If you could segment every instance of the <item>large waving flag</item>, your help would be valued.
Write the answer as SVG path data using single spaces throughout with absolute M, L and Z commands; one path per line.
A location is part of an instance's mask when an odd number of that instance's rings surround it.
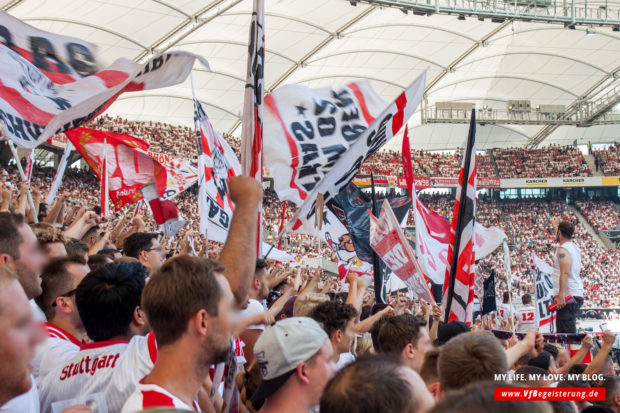
M 252 18 L 250 28 L 247 67 L 247 73 L 245 89 L 241 142 L 241 158 L 243 165 L 243 174 L 254 177 L 262 185 L 263 165 L 263 111 L 264 89 L 265 43 L 264 18 L 264 0 L 254 0 Z M 261 246 L 262 234 L 262 208 L 259 208 L 257 219 L 257 255 L 262 256 Z
M 285 228 L 284 232 L 297 229 L 306 221 L 313 219 L 316 199 L 319 193 L 323 194 L 325 203 L 329 201 L 352 181 L 364 161 L 373 154 L 395 135 L 413 114 L 422 98 L 425 83 L 426 73 L 424 72 L 391 103 L 377 117 L 361 134 L 344 128 L 340 131 L 347 130 L 352 141 L 348 148 L 338 145 L 330 149 L 323 147 L 320 154 L 316 151 L 314 155 L 318 162 L 316 168 L 324 166 L 330 170 L 321 177 L 316 176 L 316 181 L 307 186 L 307 193 L 302 204 L 297 212 Z M 319 117 L 316 122 L 321 126 L 317 131 L 317 135 L 331 131 L 334 125 L 324 121 Z M 301 141 L 305 140 L 302 124 L 301 131 L 292 124 L 293 129 L 297 130 L 296 138 Z M 314 139 L 302 145 L 313 146 L 315 141 L 328 142 L 326 137 L 319 139 Z M 312 169 L 299 172 L 305 178 L 313 173 Z M 360 116 L 360 113 L 353 113 L 352 116 Z M 330 109 L 325 108 L 328 114 Z M 308 121 L 309 126 L 313 125 Z M 312 158 L 312 154 L 307 155 Z
M 472 109 L 471 119 L 464 160 L 460 173 L 452 219 L 444 285 L 444 291 L 443 304 L 445 312 L 445 321 L 462 321 L 468 323 L 472 323 L 474 291 L 475 271 L 474 231 L 476 187 L 477 183 L 475 125 L 475 109 Z
M 9 137 L 20 147 L 33 148 L 55 135 L 72 129 L 94 118 L 105 110 L 124 92 L 147 90 L 175 85 L 185 80 L 189 74 L 197 58 L 208 68 L 208 63 L 201 57 L 182 51 L 165 53 L 154 57 L 142 65 L 127 59 L 119 59 L 106 68 L 100 64 L 94 44 L 71 37 L 52 34 L 35 28 L 5 13 L 0 11 L 0 64 L 0 120 L 5 126 Z
M 141 187 L 154 182 L 159 197 L 170 198 L 186 189 L 197 181 L 197 172 L 190 162 L 186 160 L 173 158 L 166 155 L 151 153 L 147 151 L 149 144 L 142 140 L 126 134 L 119 134 L 83 128 L 76 128 L 66 132 L 68 138 L 106 188 L 102 193 L 108 194 L 115 208 L 118 209 L 126 204 L 133 204 L 142 199 Z M 168 165 L 164 165 L 156 160 L 154 156 L 168 157 Z M 106 160 L 104 164 L 104 150 Z
M 228 184 L 231 177 L 241 174 L 241 166 L 232 149 L 219 133 L 212 126 L 194 90 L 194 111 L 198 148 L 198 159 L 199 189 L 198 202 L 200 217 L 200 230 L 208 239 L 220 242 L 226 241 L 232 218 L 234 207 L 230 194 Z

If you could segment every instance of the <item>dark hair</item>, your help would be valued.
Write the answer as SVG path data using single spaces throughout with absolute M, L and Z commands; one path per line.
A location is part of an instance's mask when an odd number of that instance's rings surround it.
M 173 343 L 179 339 L 186 330 L 189 319 L 203 308 L 209 315 L 214 317 L 218 315 L 218 305 L 222 295 L 219 284 L 214 274 L 216 272 L 223 272 L 224 268 L 215 262 L 207 259 L 182 255 L 169 260 L 157 271 L 151 276 L 142 296 L 142 304 L 156 338 L 159 347 Z
M 345 331 L 347 324 L 357 316 L 357 312 L 353 306 L 335 301 L 329 301 L 321 303 L 314 307 L 308 315 L 320 324 L 330 338 L 331 339 L 334 333 L 338 330 Z
M 44 313 L 48 320 L 52 319 L 54 315 L 54 310 L 52 305 L 58 296 L 67 292 L 72 289 L 72 278 L 71 274 L 67 272 L 67 267 L 71 264 L 85 265 L 86 263 L 82 257 L 78 256 L 73 256 L 69 257 L 61 257 L 51 260 L 44 268 L 41 274 L 41 283 L 42 293 L 34 300 Z
M 380 346 L 379 345 L 378 338 L 379 332 L 382 326 L 390 316 L 384 315 L 379 320 L 375 321 L 371 328 L 369 332 L 370 332 L 371 338 L 375 352 L 381 352 Z
M 471 384 L 457 391 L 451 392 L 441 399 L 428 413 L 468 413 L 472 412 L 481 413 L 495 413 L 499 411 L 503 413 L 552 413 L 552 410 L 548 402 L 540 401 L 511 400 L 505 401 L 496 401 L 494 397 L 495 387 L 504 387 L 517 388 L 517 385 L 510 383 L 498 381 L 486 381 L 482 383 L 476 382 Z
M 597 387 L 603 387 L 605 390 L 606 397 L 605 401 L 597 401 L 593 403 L 596 404 L 611 408 L 613 404 L 613 398 L 620 395 L 620 379 L 618 376 L 606 375 L 603 380 L 597 383 Z
M 255 267 L 255 271 L 258 272 L 259 270 L 266 269 L 268 266 L 268 264 L 266 260 L 259 258 L 257 258 L 256 261 Z
M 532 298 L 529 293 L 528 295 L 527 293 L 522 296 L 522 303 L 525 304 L 530 304 L 532 302 Z
M 558 230 L 562 235 L 564 237 L 568 239 L 571 239 L 574 233 L 575 229 L 574 225 L 571 222 L 567 221 L 561 221 L 558 226 Z
M 586 381 L 584 380 L 561 380 L 560 382 L 559 380 L 557 387 L 560 388 L 569 388 L 573 387 L 580 388 L 588 388 L 592 386 Z
M 510 300 L 510 295 L 508 291 L 504 291 L 503 294 L 503 303 L 508 303 Z
M 416 346 L 422 330 L 427 323 L 424 319 L 407 314 L 387 317 L 380 327 L 377 336 L 377 341 L 379 348 L 375 350 L 384 353 L 395 353 L 400 354 L 405 347 L 409 344 Z
M 551 364 L 551 355 L 543 350 L 537 357 L 533 358 L 532 358 L 528 361 L 528 365 L 538 367 L 547 372 Z
M 578 364 L 571 366 L 568 373 L 571 374 L 583 374 L 588 365 L 583 363 L 579 364 Z
M 515 371 L 515 375 L 523 375 L 526 379 L 522 381 L 521 380 L 516 383 L 521 385 L 533 387 L 542 387 L 544 379 L 543 377 L 547 372 L 547 371 L 535 366 L 526 365 L 519 368 Z M 535 375 L 538 375 L 539 380 L 534 380 Z
M 95 342 L 107 340 L 120 335 L 127 334 L 135 309 L 139 305 L 147 271 L 145 267 L 139 264 L 110 263 L 99 269 L 88 274 L 82 281 L 77 288 L 75 297 L 78 311 L 87 334 Z
M 2 212 L 0 215 L 0 254 L 6 254 L 10 256 L 15 260 L 20 259 L 19 248 L 20 244 L 23 242 L 23 238 L 18 231 L 19 227 L 26 224 L 25 217 L 21 214 L 6 212 Z
M 550 343 L 545 343 L 542 350 L 548 353 L 555 359 L 553 360 L 557 360 L 558 354 L 559 353 L 558 348 L 554 345 Z
M 389 306 L 388 304 L 384 303 L 374 303 L 371 310 L 371 315 L 374 315 Z
M 320 413 L 340 413 L 344 412 L 351 413 L 399 413 L 416 411 L 417 398 L 408 382 L 396 372 L 405 368 L 396 357 L 385 355 L 368 355 L 362 357 L 353 363 L 347 366 L 334 376 L 327 384 L 320 401 Z
M 90 268 L 91 271 L 95 271 L 109 263 L 113 261 L 113 257 L 112 259 L 109 255 L 103 254 L 96 254 L 94 255 L 90 255 L 88 258 L 88 264 Z
M 68 256 L 72 256 L 77 255 L 82 256 L 89 253 L 89 248 L 87 244 L 81 241 L 73 239 L 68 239 L 65 243 L 65 247 Z
M 438 371 L 441 385 L 444 390 L 460 389 L 471 383 L 489 380 L 493 380 L 496 374 L 506 374 L 508 369 L 507 361 L 504 349 L 499 342 L 492 334 L 485 332 L 469 332 L 458 335 L 442 346 L 438 361 Z
M 140 253 L 143 251 L 148 251 L 151 247 L 153 239 L 157 239 L 157 235 L 153 233 L 143 232 L 139 232 L 129 236 L 124 240 L 123 247 L 123 251 L 126 256 L 135 258 L 139 258 Z

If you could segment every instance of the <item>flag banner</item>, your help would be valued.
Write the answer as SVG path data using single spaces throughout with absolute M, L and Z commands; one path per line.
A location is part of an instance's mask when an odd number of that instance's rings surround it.
M 548 310 L 549 305 L 556 299 L 553 293 L 553 268 L 533 253 L 532 254 L 530 264 L 534 272 L 536 315 L 538 322 L 539 331 L 544 332 L 552 332 L 555 326 L 555 319 L 556 313 Z
M 406 125 L 402 143 L 401 156 L 403 164 L 403 173 L 405 180 L 407 189 L 413 200 L 414 194 L 415 189 L 414 174 L 413 175 L 412 158 L 411 151 L 408 133 L 408 125 Z
M 348 230 L 355 250 L 358 258 L 363 261 L 372 264 L 373 251 L 370 245 L 369 237 L 370 233 L 370 217 L 367 211 L 372 208 L 370 199 L 357 187 L 351 183 L 329 202 L 328 207 Z M 411 205 L 411 200 L 409 196 L 402 197 L 391 197 L 387 199 L 397 219 L 401 224 L 406 222 L 407 215 Z M 377 203 L 383 202 L 383 198 L 378 198 Z
M 274 247 L 263 241 L 262 245 L 262 249 L 270 254 L 264 258 L 274 259 L 279 262 L 285 263 L 294 262 L 295 258 L 294 256 L 274 246 Z
M 166 188 L 161 198 L 168 200 L 172 199 L 198 181 L 198 170 L 189 159 L 179 158 L 162 153 L 147 151 L 149 156 L 167 170 L 167 177 Z
M 34 158 L 35 152 L 32 148 L 29 152 L 24 170 L 25 177 L 27 182 L 30 182 L 32 177 L 33 168 L 34 162 Z
M 453 212 L 447 258 L 444 285 L 444 298 L 442 302 L 445 313 L 445 322 L 456 321 L 462 321 L 468 324 L 472 323 L 476 258 L 474 249 L 475 237 L 475 205 L 477 172 L 476 167 L 476 136 L 475 109 L 472 109 L 470 127 L 464 157 L 464 161 L 461 167 Z
M 416 255 L 425 274 L 436 284 L 443 284 L 445 277 L 450 231 L 450 223 L 441 215 L 425 206 L 423 202 L 414 194 L 414 214 L 416 233 Z M 487 228 L 475 221 L 474 251 L 477 260 L 484 258 L 498 248 L 507 237 L 504 231 L 494 226 Z
M 200 231 L 210 240 L 221 242 L 226 241 L 231 222 L 234 209 L 234 205 L 230 197 L 229 188 L 229 178 L 241 174 L 241 166 L 232 149 L 219 133 L 213 128 L 197 96 L 194 89 L 194 116 L 197 136 L 199 189 L 198 200 L 200 219 Z
M 316 194 L 323 193 L 326 204 L 337 194 L 351 182 L 365 160 L 372 155 L 396 134 L 414 113 L 422 98 L 425 82 L 426 72 L 424 72 L 388 106 L 381 113 L 348 147 L 337 145 L 340 157 L 331 156 L 327 159 L 324 155 L 318 158 L 322 161 L 328 161 L 327 166 L 334 165 L 321 177 L 315 176 L 318 180 L 303 189 L 309 191 L 307 196 L 295 215 L 284 230 L 294 230 L 302 225 L 303 221 L 312 219 L 314 212 Z M 298 133 L 298 137 L 302 138 L 304 134 Z M 319 131 L 320 136 L 323 131 L 323 126 Z M 320 141 L 330 140 L 321 137 Z M 304 180 L 308 177 L 304 174 Z M 293 186 L 297 185 L 292 181 Z M 312 171 L 307 171 L 312 175 Z M 327 131 L 331 130 L 331 126 Z
M 141 188 L 141 192 L 144 198 L 149 204 L 154 219 L 163 231 L 166 236 L 172 237 L 189 221 L 179 219 L 179 212 L 176 206 L 172 201 L 160 199 L 156 185 L 152 183 Z
M 369 212 L 370 220 L 370 244 L 373 249 L 381 258 L 394 274 L 400 278 L 407 286 L 412 293 L 415 293 L 419 298 L 435 305 L 435 302 L 424 276 L 411 247 L 400 226 L 400 224 L 393 212 L 387 199 L 382 205 L 380 214 L 378 219 Z
M 47 205 L 50 207 L 62 182 L 66 168 L 68 163 L 68 159 L 72 150 L 74 149 L 71 142 L 67 142 L 60 161 L 49 192 L 46 201 Z
M 265 42 L 264 9 L 264 0 L 254 0 L 249 34 L 247 70 L 242 121 L 241 146 L 241 157 L 243 174 L 254 177 L 259 183 L 263 183 L 263 112 L 264 90 Z M 257 256 L 262 258 L 262 204 L 257 211 Z
M 581 343 L 588 333 L 543 333 L 543 338 L 545 343 L 572 344 L 581 344 Z M 514 335 L 519 341 L 523 340 L 527 333 L 516 333 L 511 331 L 495 330 L 490 330 L 498 339 L 502 340 L 506 340 L 510 339 Z
M 244 175 L 255 177 L 257 181 L 262 182 L 263 151 L 263 109 L 264 87 L 265 43 L 264 18 L 264 0 L 254 0 L 252 18 L 250 27 L 246 82 L 244 100 L 244 107 L 242 120 L 241 151 L 242 166 Z
M 484 280 L 483 285 L 483 295 L 481 311 L 481 316 L 497 310 L 496 304 L 495 281 L 496 271 L 492 270 L 489 277 Z
M 94 118 L 104 111 L 124 92 L 149 90 L 179 84 L 187 78 L 197 58 L 208 68 L 208 63 L 201 57 L 184 51 L 170 52 L 155 56 L 146 63 L 141 64 L 122 58 L 105 68 L 98 62 L 95 45 L 70 37 L 57 35 L 36 29 L 5 13 L 0 11 L 0 61 L 4 63 L 0 67 L 0 119 L 5 125 L 9 136 L 15 144 L 27 148 L 33 148 L 46 141 L 54 135 L 70 130 Z
M 264 155 L 265 165 L 274 177 L 274 188 L 280 199 L 287 200 L 299 204 L 306 200 L 309 194 L 317 185 L 335 166 L 337 161 L 359 141 L 362 133 L 388 105 L 374 91 L 368 81 L 358 81 L 335 89 L 329 88 L 312 89 L 301 85 L 285 85 L 265 97 L 265 136 L 269 137 L 265 141 L 266 149 Z M 361 146 L 358 152 L 365 151 Z M 361 160 L 355 171 L 360 168 Z M 340 173 L 345 172 L 342 167 Z
M 127 204 L 134 204 L 143 197 L 139 189 L 150 183 L 155 183 L 159 197 L 168 198 L 181 192 L 197 181 L 197 170 L 187 161 L 170 159 L 167 168 L 147 153 L 148 143 L 132 136 L 83 128 L 76 128 L 66 132 L 68 138 L 100 180 L 104 182 L 105 173 L 103 173 L 103 150 L 105 141 L 107 162 L 105 163 L 108 179 L 108 193 L 116 210 Z M 178 169 L 173 168 L 174 165 L 184 165 Z M 175 186 L 181 182 L 185 186 Z

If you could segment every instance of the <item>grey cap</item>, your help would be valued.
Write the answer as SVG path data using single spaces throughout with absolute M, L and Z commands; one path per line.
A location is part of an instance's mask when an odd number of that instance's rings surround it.
M 294 317 L 281 320 L 265 329 L 256 342 L 254 348 L 254 353 L 263 378 L 263 381 L 252 397 L 253 402 L 263 400 L 279 389 L 294 372 L 298 365 L 308 360 L 318 353 L 324 344 L 329 338 L 320 325 L 314 320 L 308 317 Z

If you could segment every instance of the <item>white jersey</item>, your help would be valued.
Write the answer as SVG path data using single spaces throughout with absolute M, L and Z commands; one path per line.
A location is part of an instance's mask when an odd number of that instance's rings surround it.
M 496 305 L 497 309 L 496 308 L 497 317 L 498 319 L 503 320 L 508 320 L 510 316 L 511 312 L 511 306 L 508 302 L 508 304 L 502 303 L 500 303 Z M 516 314 L 513 308 L 512 310 L 512 314 Z
M 137 413 L 149 408 L 162 407 L 171 407 L 176 409 L 200 412 L 200 408 L 195 400 L 192 408 L 181 400 L 163 388 L 155 384 L 139 383 L 135 391 L 128 399 L 122 407 L 121 413 Z
M 39 397 L 36 385 L 31 375 L 32 383 L 31 389 L 27 392 L 10 400 L 0 407 L 0 413 L 39 413 Z
M 576 297 L 583 297 L 584 293 L 584 287 L 580 276 L 581 266 L 580 250 L 571 240 L 560 245 L 564 249 L 569 253 L 571 260 L 571 264 L 568 277 L 567 294 Z M 559 291 L 560 273 L 559 261 L 557 255 L 557 250 L 556 253 L 556 258 L 554 262 L 553 281 L 554 295 L 557 295 Z
M 157 354 L 155 339 L 152 332 L 146 336 L 135 336 L 129 341 L 105 341 L 82 345 L 79 352 L 75 356 L 52 371 L 43 379 L 39 390 L 41 403 L 41 412 L 46 413 L 52 413 L 52 403 L 93 395 L 93 399 L 101 395 L 107 404 L 107 412 L 119 412 L 125 402 L 134 391 L 140 380 L 152 370 Z
M 44 327 L 47 333 L 47 339 L 42 343 L 37 346 L 35 356 L 32 362 L 33 368 L 32 374 L 37 385 L 40 385 L 42 379 L 51 371 L 63 363 L 71 359 L 80 349 L 81 343 L 69 333 L 60 328 L 48 323 L 44 323 Z
M 530 305 L 526 305 L 516 310 L 516 316 L 518 321 L 517 332 L 520 333 L 526 333 L 532 329 L 537 329 L 535 313 L 536 310 L 534 306 Z
M 255 316 L 264 313 L 266 310 L 261 303 L 257 300 L 253 299 L 249 299 L 248 307 L 240 312 L 239 317 L 240 320 L 244 320 Z M 249 330 L 265 330 L 265 324 L 259 324 L 251 325 L 246 328 Z

